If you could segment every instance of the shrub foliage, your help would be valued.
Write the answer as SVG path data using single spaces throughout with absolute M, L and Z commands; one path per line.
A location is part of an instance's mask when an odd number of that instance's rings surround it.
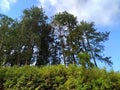
M 101 69 L 97 68 L 87 69 L 73 65 L 68 65 L 70 66 L 66 67 L 62 65 L 57 65 L 59 66 L 52 66 L 36 67 L 32 66 L 16 67 L 18 66 L 10 67 L 1 67 L 0 70 L 0 90 L 120 90 L 120 74 L 119 72 L 109 71 L 104 70 L 106 69 Z

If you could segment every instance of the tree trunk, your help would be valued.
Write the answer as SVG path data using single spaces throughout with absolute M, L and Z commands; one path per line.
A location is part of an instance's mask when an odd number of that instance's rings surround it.
M 92 50 L 92 48 L 88 39 L 86 35 L 86 37 L 87 43 L 90 50 L 91 55 L 93 59 L 95 66 L 98 67 L 96 61 L 94 54 Z

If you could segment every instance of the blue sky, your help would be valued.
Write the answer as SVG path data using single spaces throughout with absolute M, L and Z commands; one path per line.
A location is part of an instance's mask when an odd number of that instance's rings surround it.
M 24 9 L 32 7 L 33 5 L 36 6 L 40 7 L 42 6 L 46 12 L 47 15 L 51 16 L 55 14 L 56 13 L 61 12 L 66 10 L 67 11 L 77 16 L 79 21 L 84 20 L 90 22 L 92 21 L 95 22 L 95 27 L 100 31 L 111 31 L 110 36 L 108 41 L 104 43 L 105 47 L 104 55 L 113 57 L 110 59 L 113 61 L 113 65 L 112 68 L 116 71 L 120 71 L 120 46 L 120 29 L 120 0 L 0 0 L 0 13 L 7 15 L 13 18 L 21 19 L 22 13 Z M 111 69 L 111 68 L 104 64 L 100 64 L 99 66 L 105 66 L 109 69 Z

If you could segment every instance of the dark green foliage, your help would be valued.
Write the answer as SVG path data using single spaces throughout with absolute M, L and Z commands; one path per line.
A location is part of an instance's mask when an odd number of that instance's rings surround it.
M 93 68 L 91 69 L 87 69 L 73 65 L 68 65 L 70 66 L 66 67 L 62 65 L 57 65 L 59 66 L 47 66 L 39 68 L 37 67 L 32 66 L 16 67 L 18 66 L 10 67 L 4 67 L 0 68 L 0 89 L 3 88 L 6 90 L 120 90 L 120 74 L 119 72 L 109 71 L 109 72 L 104 69 Z
M 70 64 L 81 65 L 86 68 L 90 68 L 94 66 L 98 67 L 97 66 L 97 62 L 98 60 L 102 62 L 104 62 L 110 65 L 112 65 L 112 63 L 109 57 L 104 56 L 103 52 L 104 50 L 103 42 L 107 40 L 108 40 L 109 32 L 98 32 L 94 27 L 94 23 L 88 23 L 83 21 L 79 23 L 76 19 L 78 18 L 71 14 L 66 11 L 56 14 L 55 14 L 51 20 L 48 17 L 45 13 L 43 9 L 44 8 L 33 7 L 32 8 L 26 9 L 23 12 L 22 18 L 19 22 L 7 16 L 3 15 L 0 14 L 0 66 L 12 66 L 16 65 L 20 66 L 29 65 L 33 64 L 37 66 L 50 65 L 57 65 L 63 63 L 66 67 Z
M 80 65 L 81 65 L 85 68 L 91 68 L 95 65 L 90 61 L 90 55 L 86 53 L 79 53 L 78 56 Z
M 80 21 L 80 25 L 79 23 L 76 28 L 71 34 L 76 47 L 77 47 L 78 52 L 81 53 L 86 53 L 90 55 L 90 64 L 93 60 L 95 66 L 97 67 L 98 66 L 97 63 L 98 60 L 102 62 L 104 62 L 108 64 L 108 65 L 112 65 L 112 63 L 110 59 L 110 57 L 107 57 L 103 55 L 104 48 L 103 43 L 104 41 L 108 40 L 109 32 L 99 32 L 95 29 L 94 24 L 93 22 L 89 23 L 82 21 L 81 23 Z
M 52 41 L 53 43 L 53 40 L 50 34 L 51 34 L 51 25 L 47 22 L 48 18 L 45 14 L 42 8 L 34 7 L 32 7 L 32 8 L 24 10 L 22 20 L 18 22 L 4 15 L 0 15 L 0 65 L 5 65 L 9 66 L 18 65 L 20 66 L 33 64 L 35 61 L 37 66 L 44 65 L 48 64 L 50 62 L 49 59 L 50 54 L 49 49 L 50 49 L 49 46 Z
M 99 32 L 95 29 L 94 24 L 93 22 L 89 23 L 83 21 L 79 23 L 77 22 L 77 18 L 73 15 L 65 11 L 65 12 L 60 13 L 56 14 L 53 18 L 53 22 L 54 32 L 58 32 L 57 33 L 53 33 L 56 35 L 55 39 L 56 38 L 58 43 L 56 43 L 56 46 L 58 46 L 58 52 L 60 52 L 59 56 L 60 56 L 63 61 L 64 65 L 70 64 L 81 64 L 78 60 L 78 54 L 81 53 L 85 53 L 89 54 L 90 58 L 88 59 L 82 59 L 79 57 L 80 62 L 84 62 L 86 65 L 86 63 L 90 66 L 88 67 L 93 66 L 91 63 L 95 65 L 97 68 L 97 61 L 99 60 L 108 64 L 111 65 L 112 63 L 110 59 L 110 57 L 104 57 L 103 53 L 104 49 L 103 42 L 107 40 L 108 40 L 109 32 Z M 89 64 L 88 62 L 89 59 Z M 92 63 L 93 62 L 95 63 Z
M 36 64 L 37 66 L 44 65 L 48 64 L 49 62 L 48 58 L 49 56 L 49 46 L 51 39 L 50 35 L 51 31 L 51 27 L 49 23 L 48 25 L 47 19 L 48 21 L 48 17 L 45 14 L 42 8 L 34 7 L 33 7 L 29 9 L 25 9 L 23 13 L 23 18 L 21 22 L 21 30 L 22 34 L 24 34 L 22 39 L 23 39 L 24 43 L 23 41 L 24 50 L 23 48 L 23 53 L 25 56 L 23 58 L 25 62 L 25 64 L 29 65 L 33 62 L 35 62 L 35 59 L 33 58 L 36 58 Z M 38 50 L 36 51 L 36 53 L 34 49 Z
M 16 42 L 17 36 L 16 38 L 17 34 L 17 32 L 16 34 L 18 27 L 17 29 L 18 26 L 17 21 L 15 21 L 11 18 L 5 15 L 1 15 L 0 13 L 0 65 L 4 64 L 4 65 L 10 62 L 12 65 L 13 62 L 17 62 L 15 61 L 14 60 L 14 55 L 9 54 L 14 50 L 15 50 L 17 46 Z
M 23 16 L 19 22 L 5 15 L 0 14 L 0 90 L 57 90 L 120 90 L 120 72 L 109 71 L 109 72 L 104 69 L 95 68 L 94 66 L 98 67 L 97 66 L 97 61 L 99 60 L 111 65 L 110 57 L 104 57 L 103 53 L 104 49 L 103 42 L 108 41 L 109 32 L 98 32 L 94 27 L 94 23 L 80 22 L 77 21 L 77 17 L 65 11 L 61 13 L 55 14 L 51 21 L 47 16 L 42 8 L 32 7 L 32 8 L 23 10 Z M 61 63 L 65 65 L 57 65 Z M 36 66 L 40 66 L 40 68 L 34 67 Z M 30 66 L 33 64 L 36 65 L 34 66 Z
M 69 41 L 68 39 L 68 38 L 67 38 L 70 34 L 75 28 L 77 25 L 77 18 L 73 15 L 65 11 L 64 12 L 56 14 L 53 18 L 53 26 L 55 29 L 54 28 L 55 40 L 56 38 L 58 43 L 55 44 L 58 46 L 59 46 L 58 52 L 60 52 L 59 56 L 60 56 L 63 61 L 64 65 L 66 65 L 70 63 L 74 63 L 74 64 L 76 63 L 74 53 L 75 55 L 75 49 L 72 47 L 74 47 L 73 44 L 74 40 L 73 42 L 71 35 L 69 38 Z

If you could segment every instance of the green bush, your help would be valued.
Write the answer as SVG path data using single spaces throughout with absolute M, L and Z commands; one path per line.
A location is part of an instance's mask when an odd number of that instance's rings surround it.
M 36 67 L 32 66 L 16 67 L 18 66 L 12 67 L 1 67 L 0 70 L 0 90 L 4 89 L 5 90 L 120 90 L 120 74 L 119 72 L 109 71 L 109 72 L 104 69 L 93 68 L 91 69 L 85 69 L 85 68 L 72 65 L 66 67 L 62 65 L 57 65 L 59 66 L 52 66 Z

